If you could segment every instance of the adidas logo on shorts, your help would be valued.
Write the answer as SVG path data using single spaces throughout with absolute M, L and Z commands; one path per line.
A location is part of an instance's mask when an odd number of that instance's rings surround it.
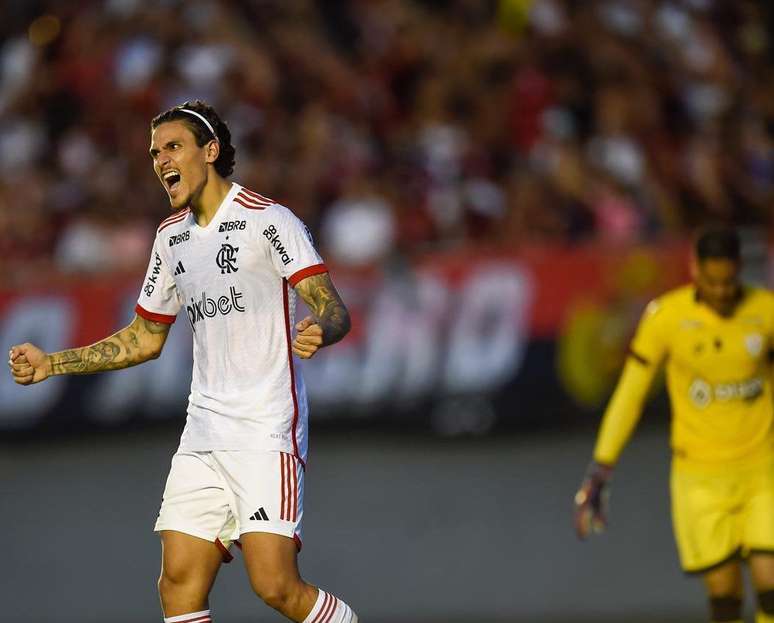
M 267 520 L 269 519 L 263 507 L 260 507 L 251 517 L 250 515 L 250 520 L 256 520 L 258 521 L 263 520 Z

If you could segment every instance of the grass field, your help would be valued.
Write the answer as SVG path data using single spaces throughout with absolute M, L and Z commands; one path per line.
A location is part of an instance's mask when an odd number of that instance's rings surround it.
M 667 487 L 668 459 L 665 430 L 641 431 L 625 454 L 614 484 L 610 531 L 603 537 L 584 544 L 575 540 L 570 521 L 571 497 L 588 458 L 591 436 L 528 435 L 451 441 L 393 435 L 315 435 L 307 475 L 304 546 L 300 561 L 302 574 L 353 604 L 364 623 L 695 623 L 704 622 L 705 606 L 701 586 L 678 571 L 670 524 Z M 0 447 L 3 500 L 0 528 L 8 537 L 4 546 L 7 565 L 0 587 L 5 620 L 15 623 L 116 623 L 160 620 L 155 588 L 160 550 L 152 528 L 177 432 L 158 429 L 152 433 L 121 434 Z M 217 623 L 278 623 L 284 620 L 255 600 L 238 559 L 223 569 L 210 599 Z

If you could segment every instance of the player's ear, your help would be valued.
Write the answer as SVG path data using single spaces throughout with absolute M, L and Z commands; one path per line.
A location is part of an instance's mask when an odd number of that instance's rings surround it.
M 220 150 L 219 142 L 215 140 L 211 140 L 206 147 L 206 163 L 213 163 L 217 160 L 219 156 Z

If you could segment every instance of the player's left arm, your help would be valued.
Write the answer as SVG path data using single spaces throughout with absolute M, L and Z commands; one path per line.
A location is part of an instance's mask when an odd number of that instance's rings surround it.
M 319 274 L 307 277 L 296 284 L 295 289 L 313 313 L 296 324 L 297 333 L 292 344 L 292 351 L 301 358 L 307 359 L 311 357 L 321 348 L 340 341 L 350 330 L 351 322 L 349 314 L 328 273 Z

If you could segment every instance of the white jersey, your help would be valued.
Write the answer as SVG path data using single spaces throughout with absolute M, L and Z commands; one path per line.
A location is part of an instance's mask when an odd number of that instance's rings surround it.
M 137 314 L 149 320 L 172 323 L 182 307 L 193 332 L 193 372 L 186 422 L 179 449 L 193 451 L 226 450 L 274 450 L 290 453 L 305 462 L 307 449 L 307 398 L 300 372 L 294 368 L 291 340 L 295 305 L 295 285 L 303 278 L 328 271 L 312 243 L 308 229 L 289 209 L 234 183 L 207 227 L 198 226 L 189 208 L 176 213 L 162 222 L 157 231 L 150 262 L 136 309 Z

